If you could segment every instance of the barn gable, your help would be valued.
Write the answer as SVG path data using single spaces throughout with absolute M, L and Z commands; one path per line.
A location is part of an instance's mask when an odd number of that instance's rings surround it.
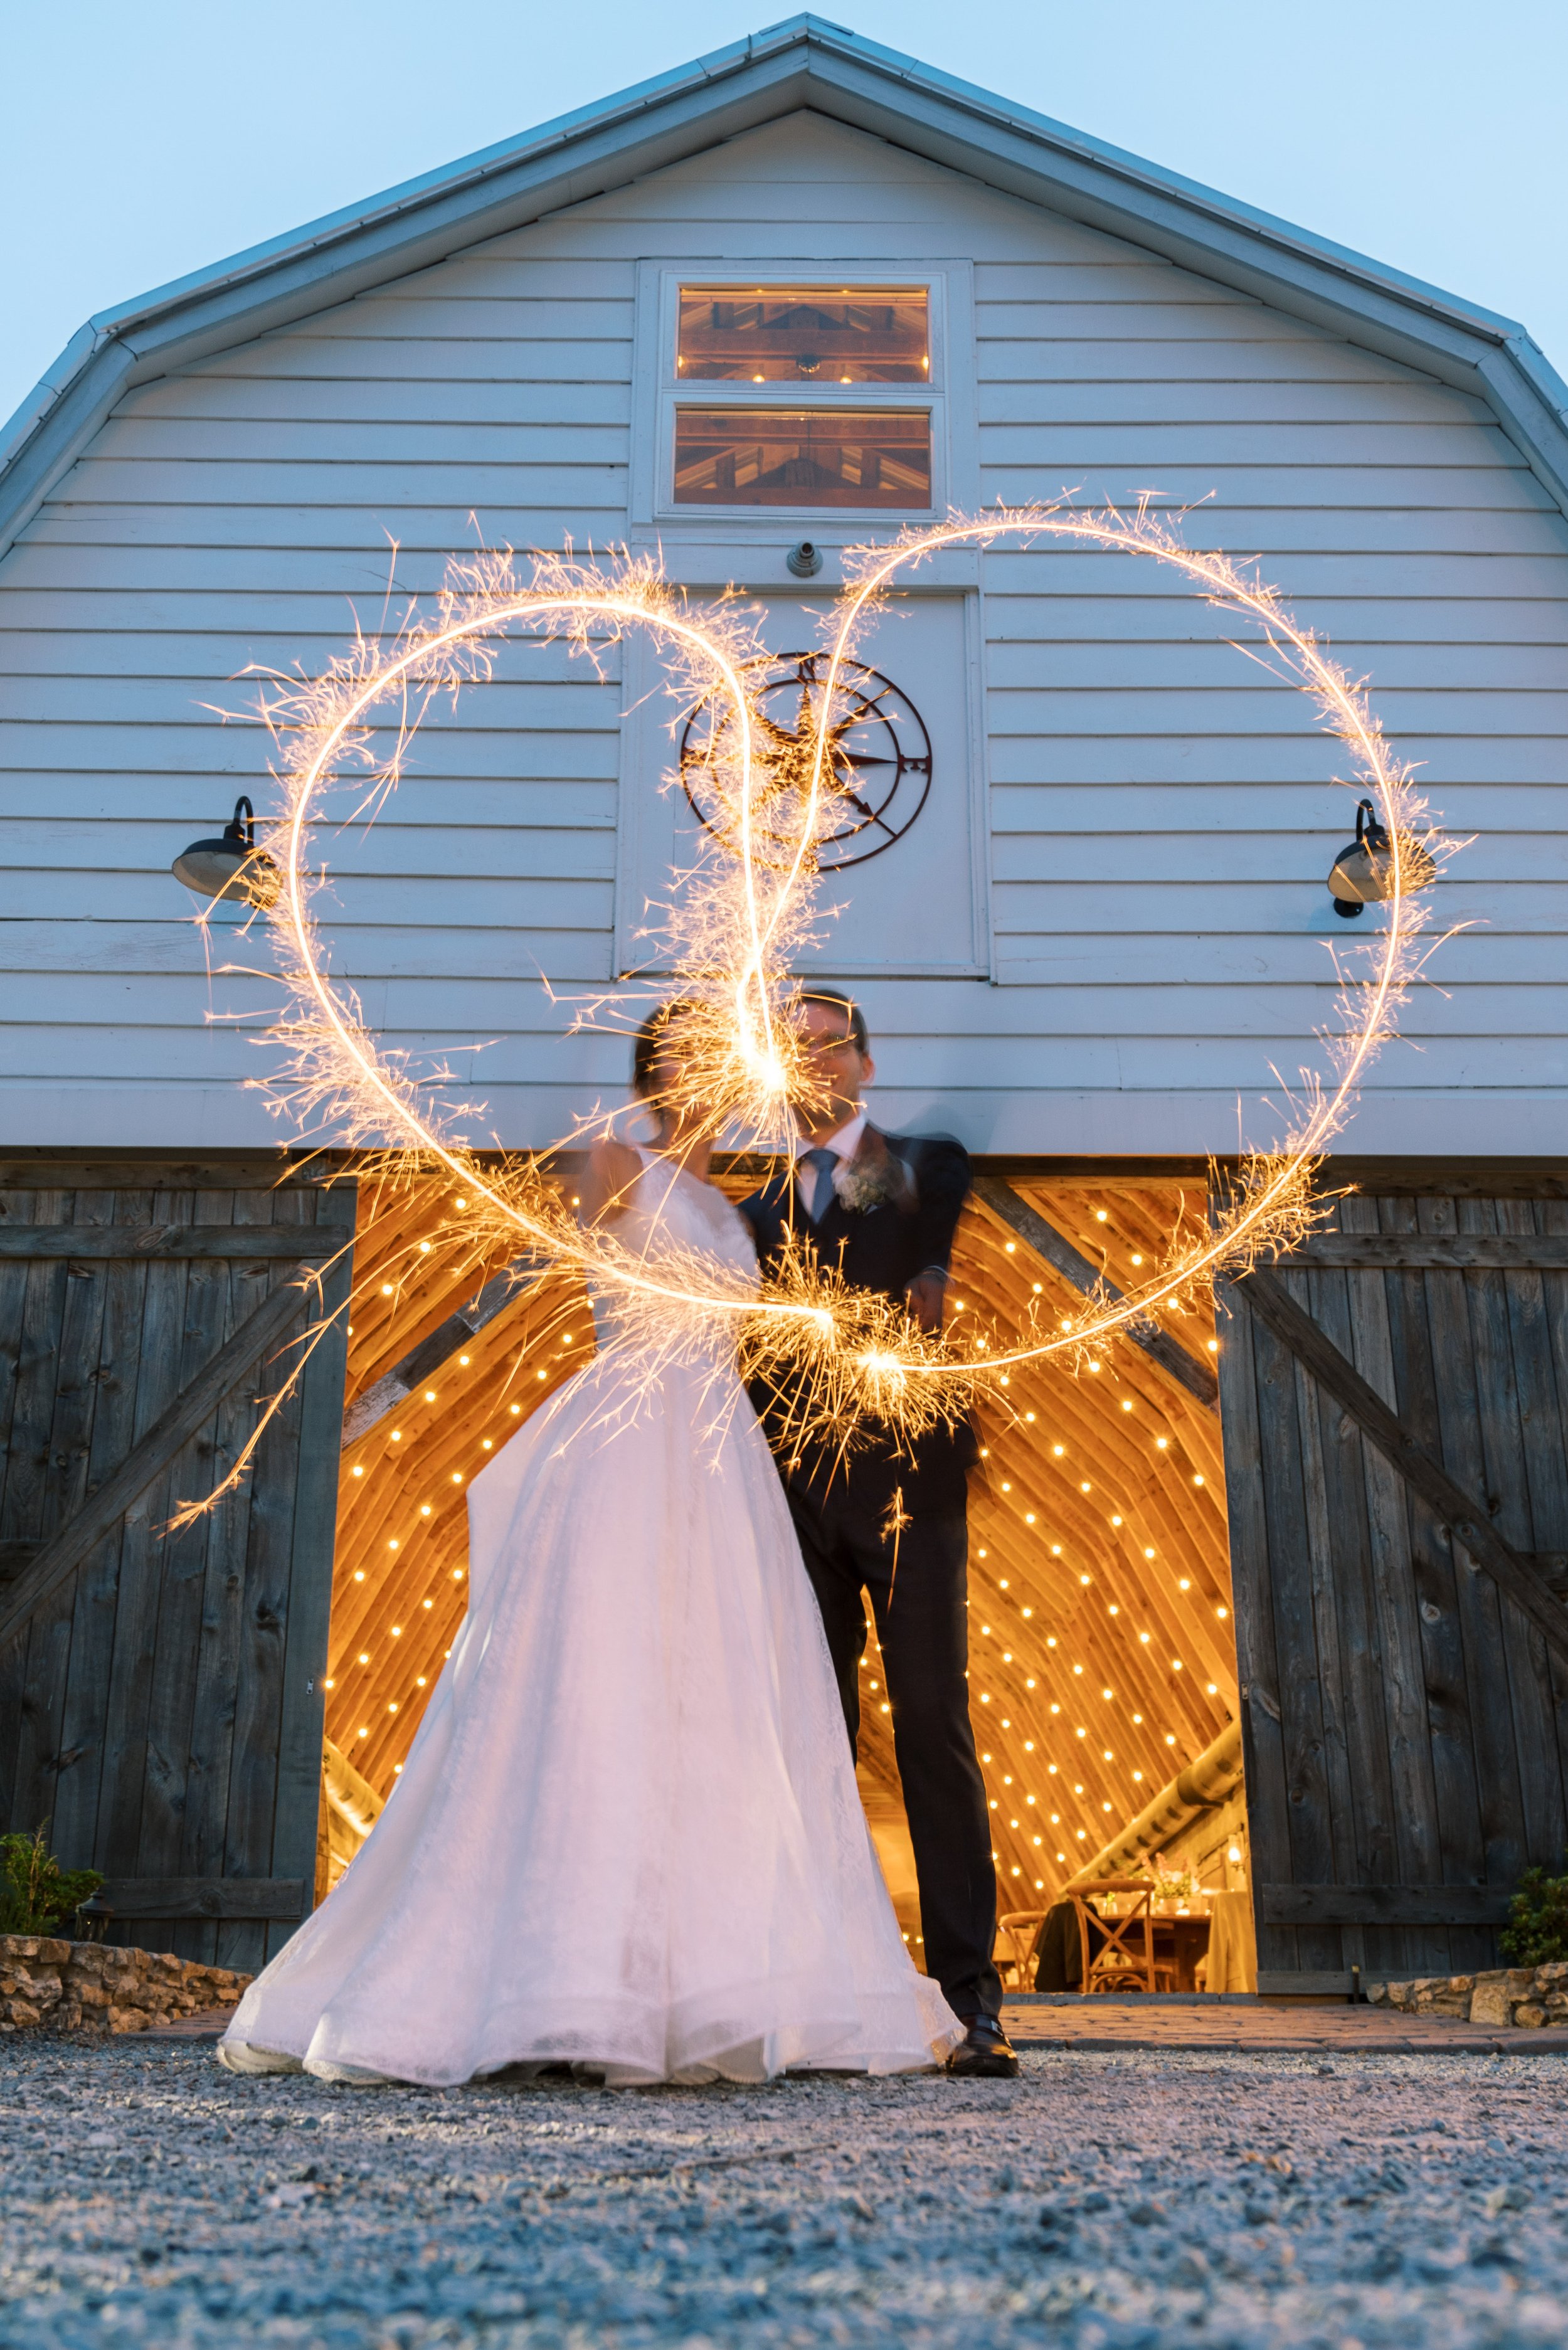
M 683 271 L 903 273 L 942 290 L 944 457 L 953 502 L 1169 499 L 1194 541 L 1250 554 L 1356 671 L 1450 827 L 1479 837 L 1442 890 L 1442 919 L 1478 925 L 1443 952 L 1449 997 L 1422 996 L 1378 1073 L 1355 1135 L 1370 1149 L 1552 1149 L 1565 1072 L 1560 1010 L 1542 954 L 1563 913 L 1559 654 L 1568 577 L 1550 382 L 1515 328 L 809 20 L 803 21 L 99 322 L 93 350 L 22 432 L 5 479 L 16 540 L 0 564 L 5 730 L 10 1131 L 26 1141 L 242 1145 L 273 1132 L 243 1082 L 265 1058 L 206 1008 L 265 1015 L 265 982 L 213 983 L 169 858 L 265 775 L 264 738 L 213 713 L 245 707 L 247 663 L 317 666 L 395 588 L 425 593 L 478 527 L 489 543 L 658 545 L 670 574 L 700 593 L 739 581 L 795 629 L 804 598 L 783 568 L 799 518 L 662 511 L 656 476 L 661 300 Z M 991 1151 L 1230 1148 L 1245 1101 L 1310 1058 L 1333 999 L 1324 871 L 1347 820 L 1305 705 L 1251 668 L 1175 577 L 1086 555 L 1000 552 L 932 574 L 886 660 L 931 681 L 943 796 L 858 899 L 828 956 L 867 996 L 890 1115 L 943 1121 Z M 652 777 L 669 751 L 634 654 L 598 679 L 547 655 L 472 700 L 341 875 L 340 963 L 393 1042 L 438 1054 L 490 1036 L 476 1078 L 503 1139 L 540 1142 L 621 1080 L 618 1053 L 576 1038 L 539 983 L 601 985 L 633 962 L 639 907 L 669 860 Z M 815 524 L 833 586 L 837 546 L 865 531 Z M 917 854 L 957 885 L 929 889 Z

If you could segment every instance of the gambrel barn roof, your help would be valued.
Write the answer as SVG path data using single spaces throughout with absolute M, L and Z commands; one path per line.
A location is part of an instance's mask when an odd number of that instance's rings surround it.
M 0 447 L 0 552 L 4 551 L 129 388 L 443 259 L 455 251 L 613 190 L 781 116 L 805 108 L 1129 243 L 1483 399 L 1552 497 L 1568 511 L 1568 389 L 1521 325 L 812 15 L 803 15 L 98 315 L 78 333 L 14 420 Z

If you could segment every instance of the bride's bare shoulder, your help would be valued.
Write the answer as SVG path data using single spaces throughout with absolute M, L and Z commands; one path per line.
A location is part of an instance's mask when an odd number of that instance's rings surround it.
M 580 1218 L 589 1223 L 616 1216 L 623 1210 L 642 1169 L 642 1159 L 634 1147 L 609 1136 L 594 1142 L 583 1155 L 577 1186 Z

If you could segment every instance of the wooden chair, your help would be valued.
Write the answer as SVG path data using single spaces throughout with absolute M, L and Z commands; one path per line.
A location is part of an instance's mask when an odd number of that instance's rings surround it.
M 1091 1894 L 1112 1893 L 1131 1898 L 1125 1914 L 1109 1918 L 1092 1908 L 1085 1894 L 1072 1893 L 1078 1921 L 1082 1964 L 1082 1988 L 1086 1994 L 1120 1993 L 1133 1989 L 1148 1993 L 1174 1989 L 1174 1969 L 1155 1960 L 1151 1905 L 1155 1888 L 1144 1879 L 1108 1879 L 1089 1888 Z M 1140 1929 L 1141 1956 L 1129 1940 L 1135 1928 Z
M 1046 1913 L 1042 1908 L 1004 1915 L 999 1918 L 994 1958 L 999 1970 L 1005 1981 L 1011 1970 L 1011 1988 L 1024 1990 L 1031 1987 L 1027 1978 L 1037 1931 Z

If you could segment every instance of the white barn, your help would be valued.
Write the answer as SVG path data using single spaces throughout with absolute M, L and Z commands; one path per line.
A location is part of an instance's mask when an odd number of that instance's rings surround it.
M 1218 1326 L 1181 1325 L 1122 1349 L 1100 1380 L 1020 1374 L 1038 1430 L 997 1422 L 991 1484 L 975 1494 L 971 1670 L 1004 1883 L 1021 1912 L 1161 1846 L 1254 1901 L 1263 1982 L 1304 1991 L 1492 1963 L 1511 1884 L 1568 1845 L 1568 1166 L 1563 1159 L 1568 394 L 1520 327 L 814 17 L 800 17 L 90 321 L 0 446 L 0 1814 L 108 1875 L 117 1932 L 244 1966 L 276 1946 L 348 1856 L 389 1788 L 462 1607 L 462 1481 L 576 1358 L 541 1326 L 417 1274 L 429 1202 L 372 1221 L 266 1115 L 268 982 L 217 975 L 171 860 L 271 785 L 247 667 L 317 670 L 476 545 L 648 550 L 696 598 L 739 587 L 761 608 L 786 701 L 847 546 L 996 500 L 1179 508 L 1189 543 L 1246 556 L 1356 674 L 1461 851 L 1436 886 L 1436 930 L 1458 926 L 1375 1068 L 1331 1174 L 1360 1182 L 1298 1256 L 1232 1287 Z M 863 652 L 884 700 L 882 853 L 843 862 L 822 966 L 862 996 L 877 1045 L 879 1117 L 961 1135 L 981 1177 L 960 1243 L 964 1286 L 1001 1319 L 1137 1270 L 1202 1202 L 1207 1159 L 1279 1133 L 1263 1097 L 1317 1058 L 1345 937 L 1325 879 L 1355 814 L 1307 700 L 1248 660 L 1179 574 L 1128 555 L 1051 546 L 940 556 L 894 598 Z M 496 1141 L 540 1147 L 626 1082 L 624 1040 L 568 1033 L 575 1002 L 642 966 L 644 912 L 695 820 L 657 786 L 673 749 L 656 670 L 634 644 L 601 667 L 521 650 L 421 733 L 406 781 L 371 831 L 334 846 L 333 959 L 391 1045 L 470 1068 Z M 294 1264 L 317 1263 L 353 1326 L 317 1351 L 238 1500 L 165 1540 L 172 1503 L 209 1489 L 253 1425 L 254 1372 L 297 1324 Z M 906 1912 L 887 1730 L 868 1710 L 862 1783 Z

